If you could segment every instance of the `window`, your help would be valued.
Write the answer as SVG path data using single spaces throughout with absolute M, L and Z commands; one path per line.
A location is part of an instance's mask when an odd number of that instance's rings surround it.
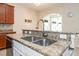
M 43 18 L 44 22 L 44 30 L 47 31 L 58 31 L 58 32 L 62 31 L 62 16 L 59 14 L 51 14 Z

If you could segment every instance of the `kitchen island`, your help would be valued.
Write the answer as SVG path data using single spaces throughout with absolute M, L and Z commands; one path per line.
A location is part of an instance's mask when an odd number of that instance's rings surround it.
M 18 33 L 14 34 L 7 34 L 6 36 L 10 39 L 19 43 L 35 51 L 39 53 L 43 56 L 60 56 L 64 55 L 64 53 L 68 48 L 69 50 L 69 47 L 71 43 L 71 41 L 61 40 L 56 40 L 58 41 L 48 46 L 41 46 L 28 41 L 22 39 L 20 38 L 24 35 L 20 34 L 16 34 Z M 19 47 L 19 49 L 20 49 L 20 48 Z M 30 53 L 30 52 L 29 51 L 29 53 Z M 31 54 L 31 56 L 32 56 L 32 55 Z M 37 55 L 36 54 L 36 56 L 37 56 Z

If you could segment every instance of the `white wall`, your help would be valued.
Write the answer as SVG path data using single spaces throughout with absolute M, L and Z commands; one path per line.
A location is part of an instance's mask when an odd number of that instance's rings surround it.
M 36 28 L 36 24 L 38 20 L 37 14 L 38 16 L 37 12 L 31 9 L 26 8 L 18 4 L 9 4 L 15 6 L 14 11 L 14 21 L 13 30 L 17 32 L 17 33 L 21 33 L 22 31 L 22 29 L 35 29 Z M 26 19 L 32 20 L 32 23 L 24 22 L 25 18 Z
M 14 15 L 15 19 L 15 24 L 13 25 L 13 29 L 18 32 L 20 31 L 20 33 L 23 28 L 26 29 L 35 29 L 37 21 L 43 17 L 51 13 L 60 13 L 62 15 L 63 19 L 63 31 L 66 32 L 75 32 L 79 31 L 79 27 L 77 27 L 79 22 L 78 18 L 79 20 L 79 7 L 78 9 L 79 5 L 79 4 L 73 4 L 65 5 L 61 4 L 63 5 L 56 5 L 51 7 L 53 8 L 50 8 L 38 13 L 35 11 L 31 9 L 29 9 L 17 4 L 10 4 L 15 6 L 15 11 L 14 9 L 15 13 L 14 11 L 15 17 Z M 25 24 L 24 19 L 28 19 L 32 20 L 32 23 L 30 23 L 26 22 Z M 73 16 L 72 17 L 68 17 L 67 14 L 68 12 L 72 12 L 73 14 Z M 39 26 L 40 28 L 41 30 L 42 28 L 42 24 L 41 22 Z
M 62 15 L 63 21 L 63 29 L 62 27 L 64 33 L 65 32 L 75 32 L 79 31 L 79 26 L 78 28 L 79 22 L 79 4 L 71 4 L 65 5 L 61 4 L 63 5 L 56 5 L 51 7 L 53 8 L 50 8 L 41 12 L 40 13 L 40 18 L 42 18 L 51 13 L 58 13 Z M 68 17 L 68 14 L 67 16 L 68 12 L 72 12 L 73 16 L 72 17 Z
M 10 4 L 15 6 L 15 24 L 13 26 L 14 31 L 18 32 L 16 33 L 21 33 L 22 31 L 22 29 L 30 29 L 34 30 L 36 26 L 37 21 L 42 18 L 51 13 L 60 13 L 62 15 L 63 19 L 63 32 L 78 32 L 79 30 L 79 26 L 78 28 L 79 22 L 79 4 L 72 4 L 62 5 L 64 4 L 60 5 L 55 5 L 51 7 L 53 8 L 49 8 L 45 10 L 38 13 L 35 11 L 24 7 L 17 4 Z M 26 22 L 25 24 L 24 19 L 30 19 L 34 22 L 30 23 L 28 23 Z M 68 15 L 68 12 L 72 12 L 73 16 L 72 17 L 68 17 L 67 13 Z M 79 46 L 79 43 L 78 45 L 79 41 L 77 38 L 76 42 L 76 46 Z M 39 26 L 41 27 L 39 27 L 41 31 L 42 29 L 42 24 L 41 21 Z
M 50 8 L 41 12 L 40 13 L 39 15 L 41 16 L 38 18 L 42 18 L 51 13 L 58 13 L 62 15 L 63 21 L 63 27 L 62 28 L 63 32 L 79 32 L 79 4 L 69 4 L 65 5 L 64 4 L 60 5 L 52 6 L 52 8 Z M 79 47 L 79 35 L 77 35 L 75 41 L 75 47 Z M 72 12 L 72 17 L 68 17 L 68 12 Z M 41 26 L 42 26 L 42 25 L 41 24 Z

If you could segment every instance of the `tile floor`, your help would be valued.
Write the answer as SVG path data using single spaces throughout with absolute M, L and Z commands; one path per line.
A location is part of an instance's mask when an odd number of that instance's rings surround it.
M 6 56 L 6 49 L 2 50 L 0 50 L 0 56 Z
M 9 49 L 0 50 L 0 56 L 12 56 L 12 49 L 11 48 L 7 48 Z

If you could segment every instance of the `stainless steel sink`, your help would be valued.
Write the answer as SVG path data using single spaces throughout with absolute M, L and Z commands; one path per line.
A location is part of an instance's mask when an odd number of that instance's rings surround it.
M 41 40 L 34 42 L 33 43 L 43 46 L 48 46 L 56 42 L 55 40 L 45 39 L 41 39 Z
M 48 46 L 56 42 L 55 40 L 46 39 L 38 37 L 30 36 L 26 36 L 28 37 L 21 37 L 21 39 L 23 39 L 33 43 L 41 46 Z
M 26 37 L 22 37 L 20 38 L 26 40 L 30 42 L 35 42 L 41 39 L 40 37 L 28 36 Z

